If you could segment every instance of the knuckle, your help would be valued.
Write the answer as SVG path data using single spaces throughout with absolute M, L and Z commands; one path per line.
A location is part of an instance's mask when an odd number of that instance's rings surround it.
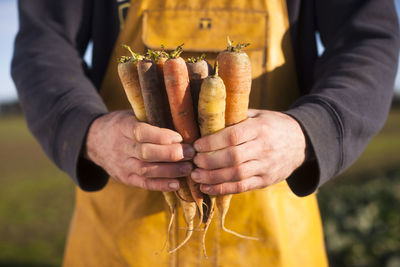
M 139 158 L 142 160 L 148 160 L 149 158 L 149 150 L 147 145 L 145 144 L 138 144 L 138 150 Z
M 143 139 L 143 124 L 141 123 L 137 123 L 135 127 L 133 129 L 133 135 L 136 141 L 141 142 Z
M 205 180 L 211 183 L 215 183 L 218 182 L 218 181 L 220 177 L 221 176 L 217 175 L 216 171 L 206 171 L 204 172 Z
M 181 154 L 178 149 L 175 148 L 171 149 L 170 149 L 168 153 L 168 159 L 172 161 L 178 161 L 183 158 L 182 157 Z
M 226 190 L 224 190 L 224 186 L 223 188 L 222 184 L 218 184 L 220 185 L 216 185 L 214 188 L 214 191 L 216 195 L 224 195 Z
M 241 157 L 240 153 L 236 147 L 234 148 L 229 152 L 229 156 L 230 162 L 233 166 L 238 165 L 240 162 L 241 164 Z
M 243 182 L 239 182 L 237 183 L 236 184 L 236 190 L 234 190 L 238 193 L 241 193 L 247 191 L 246 189 L 247 189 L 244 183 Z
M 244 167 L 240 165 L 234 167 L 235 176 L 237 180 L 242 180 L 246 178 L 246 171 Z
M 134 143 L 132 144 L 133 156 L 136 158 L 140 160 L 142 159 L 141 150 L 141 144 L 139 143 Z
M 140 161 L 138 161 L 134 164 L 133 169 L 134 167 L 133 172 L 134 173 L 139 176 L 143 176 L 142 173 L 143 175 L 144 164 Z
M 232 127 L 229 135 L 229 140 L 228 140 L 230 145 L 232 146 L 238 144 L 240 140 L 240 137 L 241 133 L 240 129 L 236 127 Z
M 201 173 L 202 178 L 201 182 L 207 184 L 215 184 L 219 182 L 220 178 L 220 177 L 216 172 L 215 170 L 202 170 Z
M 171 138 L 166 134 L 162 134 L 162 132 L 161 132 L 158 137 L 160 143 L 163 144 L 167 144 L 172 143 L 171 140 Z
M 146 187 L 146 189 L 154 191 L 162 191 L 162 181 L 161 181 L 158 179 L 145 179 Z
M 148 175 L 149 169 L 149 168 L 143 166 L 138 169 L 137 174 L 140 176 L 146 177 Z

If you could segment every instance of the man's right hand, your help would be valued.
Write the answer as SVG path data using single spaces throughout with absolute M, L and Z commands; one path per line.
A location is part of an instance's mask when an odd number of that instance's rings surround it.
M 181 144 L 182 138 L 178 133 L 171 130 L 157 127 L 138 121 L 130 111 L 116 111 L 97 118 L 91 125 L 87 134 L 85 156 L 96 164 L 100 166 L 110 175 L 115 179 L 124 184 L 131 186 L 135 186 L 149 190 L 166 191 L 176 191 L 179 187 L 178 177 L 188 176 L 192 169 L 192 163 L 187 161 L 194 157 L 195 152 L 191 145 L 185 144 Z

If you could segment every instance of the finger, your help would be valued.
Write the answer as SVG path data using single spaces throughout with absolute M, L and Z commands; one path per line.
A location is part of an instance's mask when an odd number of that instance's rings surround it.
M 179 183 L 178 179 L 162 178 L 148 178 L 134 174 L 133 174 L 128 177 L 128 178 L 126 182 L 127 185 L 139 187 L 147 190 L 158 191 L 168 192 L 175 191 L 179 189 Z
M 145 123 L 141 122 L 136 124 L 133 130 L 132 136 L 137 142 L 146 143 L 150 143 L 164 145 L 179 143 L 183 141 L 183 140 L 180 134 L 174 131 L 165 128 L 161 128 Z
M 152 163 L 142 162 L 133 158 L 126 162 L 125 166 L 128 173 L 133 173 L 137 175 L 149 178 L 160 178 L 158 177 L 173 178 L 182 177 L 190 175 L 191 171 L 192 171 L 193 167 L 192 163 L 188 162 L 170 163 Z
M 233 194 L 242 193 L 251 190 L 258 189 L 262 188 L 266 186 L 264 181 L 262 177 L 258 176 L 253 176 L 249 178 L 241 181 L 229 183 L 223 183 L 215 185 L 208 185 L 202 184 L 200 185 L 200 189 L 203 193 L 211 195 L 220 195 Z
M 232 126 L 226 128 L 214 134 L 200 138 L 194 143 L 194 147 L 197 152 L 208 152 L 218 150 L 226 147 L 233 146 L 252 140 L 258 135 L 257 128 L 258 127 L 254 127 L 252 119 L 247 119 L 247 120 Z
M 193 161 L 199 168 L 207 169 L 208 170 L 224 168 L 235 166 L 247 161 L 251 160 L 256 159 L 259 154 L 259 150 L 263 148 L 254 140 L 239 145 L 233 146 L 228 147 L 223 149 L 211 152 L 201 153 L 197 153 Z
M 191 145 L 185 144 L 177 144 L 161 145 L 149 143 L 135 143 L 127 146 L 127 153 L 133 157 L 148 162 L 176 162 L 178 161 L 192 159 L 195 154 L 195 151 Z
M 250 177 L 262 174 L 262 170 L 264 167 L 259 161 L 255 160 L 250 160 L 252 161 L 245 162 L 239 165 L 233 167 L 214 170 L 196 169 L 191 173 L 191 177 L 195 182 L 203 184 L 213 184 L 213 185 L 222 183 L 239 181 L 247 179 Z

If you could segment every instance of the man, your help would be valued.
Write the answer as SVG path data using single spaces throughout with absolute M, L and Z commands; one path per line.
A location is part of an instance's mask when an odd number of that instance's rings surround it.
M 210 2 L 192 1 L 187 3 L 176 1 L 132 1 L 130 5 L 123 1 L 20 1 L 20 31 L 16 39 L 12 71 L 29 127 L 53 162 L 70 175 L 80 188 L 77 192 L 77 202 L 66 252 L 65 266 L 135 266 L 171 264 L 192 265 L 198 264 L 223 265 L 320 266 L 326 264 L 314 192 L 322 184 L 342 171 L 355 161 L 374 134 L 382 127 L 389 109 L 398 53 L 398 24 L 392 1 L 309 1 L 291 0 Z M 114 58 L 121 55 L 120 44 L 127 41 L 137 52 L 167 41 L 166 46 L 173 46 L 170 36 L 183 38 L 188 51 L 208 51 L 212 53 L 222 49 L 218 35 L 226 35 L 229 30 L 253 44 L 255 49 L 248 52 L 252 61 L 253 85 L 249 119 L 211 136 L 199 139 L 193 145 L 185 144 L 176 132 L 138 122 L 126 108 L 117 79 Z M 161 256 L 154 261 L 150 258 L 156 247 L 152 243 L 162 243 L 164 222 L 160 193 L 147 191 L 176 191 L 179 187 L 177 178 L 191 174 L 204 193 L 213 195 L 245 193 L 237 195 L 238 202 L 232 204 L 231 213 L 232 228 L 261 237 L 263 242 L 243 241 L 218 235 L 218 229 L 211 231 L 212 241 L 206 245 L 213 251 L 213 259 L 205 263 L 192 251 L 198 251 L 196 240 L 176 256 Z M 201 26 L 193 32 L 208 39 L 182 34 L 204 17 L 210 20 L 208 36 Z M 89 71 L 81 58 L 90 39 L 94 42 L 93 65 Z M 324 54 L 318 59 L 314 36 L 318 30 L 325 48 Z M 168 29 L 162 25 L 173 25 L 180 30 Z

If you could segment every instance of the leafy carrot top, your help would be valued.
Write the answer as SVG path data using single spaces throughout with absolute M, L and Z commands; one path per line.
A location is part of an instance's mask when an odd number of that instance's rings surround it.
M 175 59 L 179 57 L 183 51 L 183 50 L 182 46 L 185 44 L 180 44 L 182 45 L 179 45 L 176 49 L 171 52 L 169 56 L 171 57 L 169 58 Z
M 205 59 L 206 55 L 206 54 L 203 53 L 201 56 L 197 57 L 191 57 L 187 59 L 187 62 L 190 63 L 196 63 L 200 61 Z
M 131 56 L 123 56 L 120 58 L 118 60 L 119 63 L 125 63 L 131 61 L 132 63 L 136 63 L 136 62 L 144 59 L 144 56 L 141 55 L 132 51 L 130 47 L 127 45 L 122 45 L 122 47 L 126 48 L 131 54 Z
M 234 42 L 230 40 L 229 36 L 227 36 L 227 40 L 228 44 L 226 51 L 231 52 L 241 52 L 242 49 L 250 45 L 250 43 L 239 43 L 234 46 L 233 43 Z
M 145 58 L 154 61 L 152 62 L 156 62 L 159 58 L 168 58 L 170 57 L 168 53 L 165 51 L 164 46 L 165 45 L 161 45 L 161 50 L 154 50 L 148 49 L 145 55 Z

